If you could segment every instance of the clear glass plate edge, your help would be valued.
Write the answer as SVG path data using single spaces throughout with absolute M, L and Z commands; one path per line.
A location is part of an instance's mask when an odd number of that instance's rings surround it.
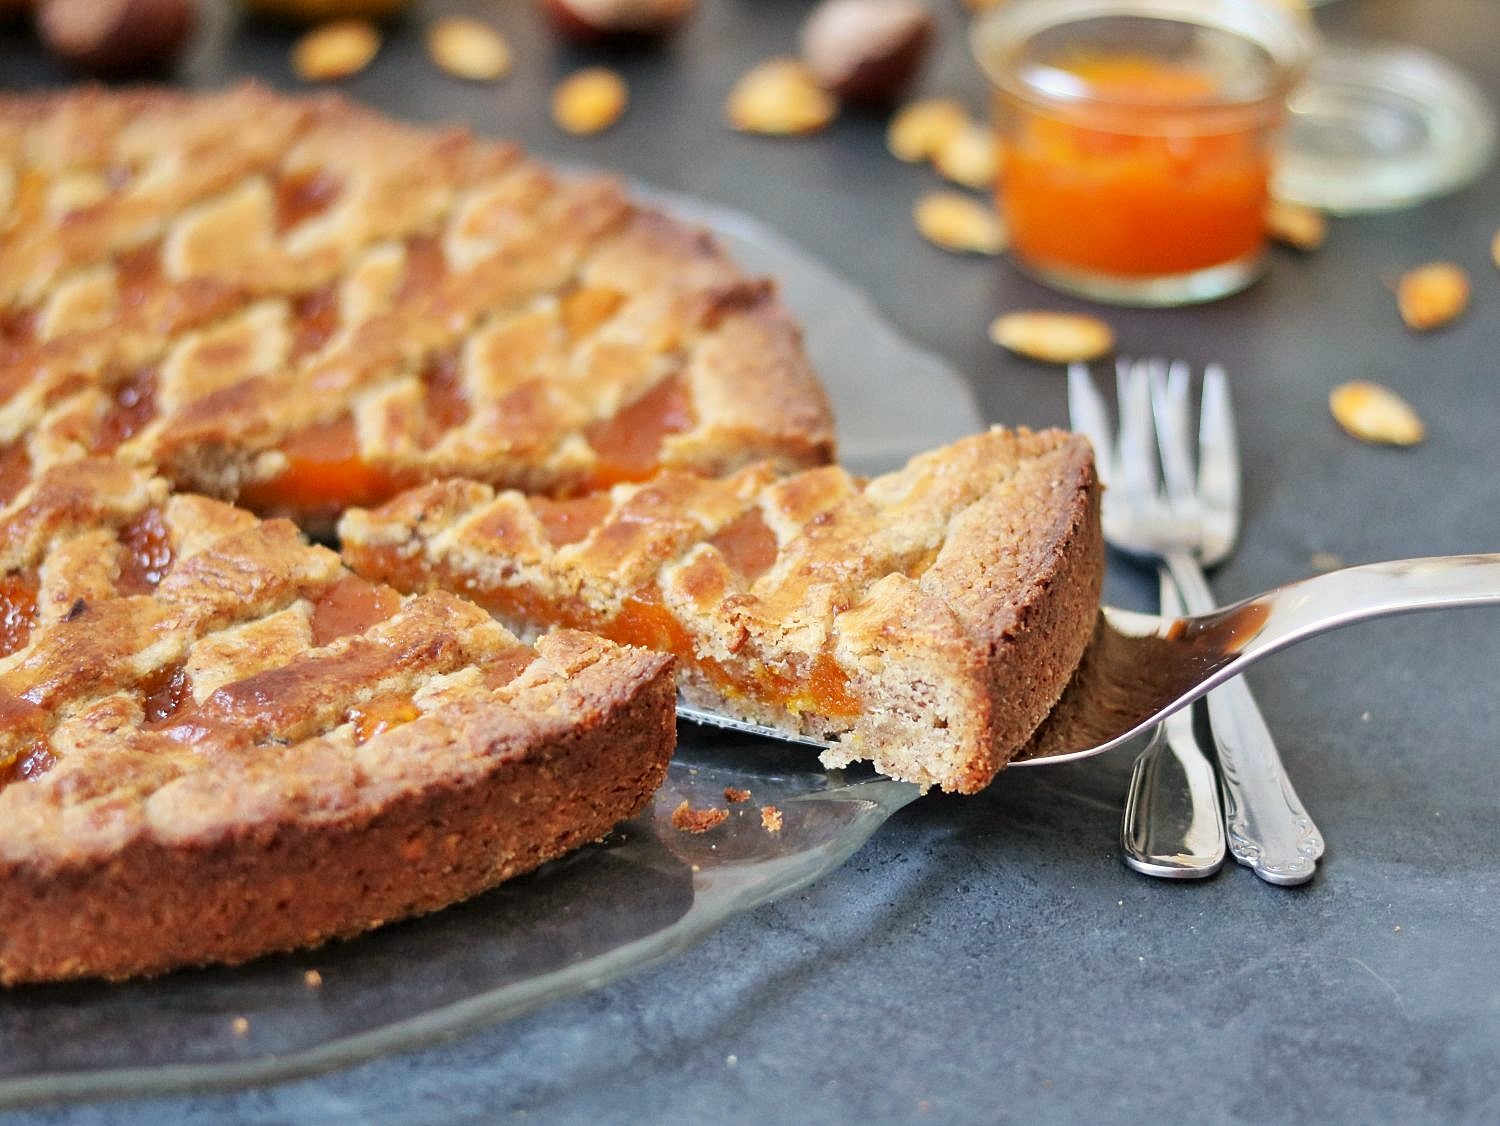
M 915 785 L 877 778 L 800 796 L 792 801 L 859 801 L 866 807 L 846 830 L 815 848 L 802 850 L 782 863 L 767 861 L 742 869 L 733 885 L 721 890 L 695 886 L 692 905 L 675 923 L 644 938 L 566 968 L 480 994 L 371 1031 L 331 1040 L 320 1046 L 281 1056 L 267 1056 L 244 1061 L 42 1074 L 0 1081 L 0 1110 L 78 1098 L 131 1097 L 223 1089 L 313 1076 L 399 1051 L 415 1049 L 524 1014 L 549 1003 L 605 986 L 628 974 L 655 966 L 706 937 L 734 916 L 805 887 L 844 863 L 892 814 L 920 795 Z
M 765 863 L 721 893 L 700 893 L 695 880 L 693 902 L 684 915 L 663 930 L 563 969 L 514 983 L 366 1032 L 331 1039 L 315 1047 L 239 1061 L 130 1067 L 0 1077 L 0 1109 L 73 1099 L 140 1096 L 222 1089 L 311 1076 L 401 1050 L 409 1050 L 523 1014 L 547 1003 L 594 989 L 663 961 L 699 941 L 735 915 L 806 886 L 846 861 L 890 815 L 919 795 L 914 785 L 873 778 L 801 796 L 798 800 L 861 800 L 868 806 L 842 833 L 779 864 Z M 893 411 L 918 434 L 882 433 L 847 445 L 840 453 L 856 471 L 875 472 L 895 466 L 921 448 L 951 440 L 984 428 L 983 417 L 967 385 L 945 360 L 913 344 L 890 324 L 868 295 L 759 219 L 734 209 L 639 182 L 629 184 L 635 198 L 711 230 L 746 272 L 764 271 L 777 279 L 783 299 L 806 328 L 808 349 L 839 415 L 847 416 L 857 387 L 835 355 L 849 344 L 839 333 L 857 332 L 863 357 L 887 357 L 899 362 L 908 387 L 918 390 Z M 858 382 L 870 382 L 870 366 L 864 365 Z M 813 324 L 804 311 L 816 308 L 821 317 Z

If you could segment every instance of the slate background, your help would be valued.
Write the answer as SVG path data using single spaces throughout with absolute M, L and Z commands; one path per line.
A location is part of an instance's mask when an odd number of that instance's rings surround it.
M 855 1121 L 1018 1122 L 1097 1120 L 1482 1122 L 1499 1119 L 1500 885 L 1497 668 L 1499 610 L 1380 622 L 1306 644 L 1251 674 L 1300 793 L 1330 842 L 1319 878 L 1305 889 L 1272 889 L 1234 866 L 1204 884 L 1148 882 L 1120 864 L 1115 843 L 1129 755 L 1009 775 L 976 799 L 926 798 L 897 816 L 844 868 L 803 892 L 745 915 L 665 966 L 453 1043 L 267 1089 L 0 1113 L 6 1123 L 374 1121 Z M 1309 257 L 1278 250 L 1265 280 L 1236 298 L 1188 311 L 1108 311 L 1125 353 L 1167 352 L 1228 365 L 1241 418 L 1247 484 L 1244 545 L 1214 580 L 1226 600 L 1310 573 L 1315 551 L 1353 561 L 1500 548 L 1495 431 L 1500 394 L 1500 283 L 1488 249 L 1500 221 L 1500 185 L 1493 169 L 1474 187 L 1412 211 L 1335 222 L 1326 248 Z M 807 1 L 707 0 L 697 20 L 665 51 L 611 60 L 632 82 L 628 117 L 602 138 L 567 139 L 546 120 L 550 84 L 590 57 L 555 44 L 524 0 L 428 2 L 393 28 L 382 55 L 348 92 L 396 115 L 517 137 L 543 156 L 609 167 L 757 214 L 866 289 L 893 324 L 967 373 L 988 419 L 1045 426 L 1066 419 L 1059 373 L 1003 354 L 984 340 L 987 320 L 1008 307 L 1087 307 L 1042 289 L 1002 262 L 956 259 L 924 245 L 909 224 L 910 202 L 937 180 L 884 154 L 880 121 L 847 116 L 822 137 L 788 142 L 737 135 L 720 124 L 724 93 L 750 62 L 790 49 Z M 1317 13 L 1328 39 L 1397 39 L 1435 49 L 1467 69 L 1500 105 L 1500 6 L 1492 0 L 1338 0 Z M 471 87 L 436 75 L 422 55 L 420 29 L 427 14 L 465 10 L 491 18 L 518 47 L 516 72 L 499 88 Z M 1326 391 L 1348 378 L 1371 378 L 1399 389 L 1426 414 L 1432 437 L 1413 451 L 1371 448 L 1348 440 L 1327 417 Z M 286 31 L 241 23 L 219 5 L 178 79 L 202 87 L 250 74 L 290 89 Z M 1452 328 L 1418 338 L 1401 328 L 1386 283 L 1403 268 L 1439 256 L 1465 264 L 1476 282 L 1472 311 Z M 983 105 L 983 84 L 967 55 L 958 0 L 937 0 L 944 36 L 922 87 Z M 27 40 L 0 34 L 0 86 L 19 88 L 67 81 Z M 1127 604 L 1148 597 L 1147 577 L 1116 558 L 1109 596 Z

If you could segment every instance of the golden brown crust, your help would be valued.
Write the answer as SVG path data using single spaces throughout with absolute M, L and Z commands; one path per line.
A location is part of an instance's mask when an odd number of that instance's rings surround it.
M 203 963 L 232 963 L 351 935 L 460 901 L 596 838 L 643 807 L 661 782 L 674 733 L 672 682 L 659 663 L 642 660 L 629 678 L 575 685 L 586 712 L 565 719 L 554 716 L 522 740 L 478 721 L 460 731 L 478 764 L 468 777 L 436 776 L 395 791 L 388 799 L 304 816 L 262 817 L 183 840 L 139 834 L 106 857 L 87 855 L 54 862 L 0 861 L 0 984 L 85 977 L 125 978 Z
M 634 205 L 611 178 L 558 176 L 508 144 L 404 126 L 335 98 L 289 99 L 251 85 L 212 95 L 92 90 L 0 103 L 0 451 L 19 446 L 36 469 L 97 453 L 155 467 L 181 487 L 233 499 L 322 531 L 348 502 L 374 503 L 409 485 L 451 474 L 558 496 L 648 476 L 661 466 L 718 474 L 764 458 L 789 469 L 828 460 L 833 446 L 829 404 L 769 283 L 746 280 L 706 234 Z
M 0 516 L 4 561 L 0 680 L 0 983 L 160 972 L 178 965 L 235 961 L 347 935 L 475 893 L 597 835 L 640 808 L 663 776 L 675 737 L 671 659 L 564 630 L 526 648 L 481 609 L 445 592 L 408 599 L 351 575 L 328 549 L 310 546 L 285 521 L 265 521 L 206 497 L 172 495 L 145 471 L 97 459 L 58 466 L 34 480 Z
M 795 732 L 839 739 L 824 759 L 832 766 L 863 758 L 893 776 L 967 793 L 983 787 L 1025 741 L 1058 697 L 1083 651 L 1099 600 L 1103 561 L 1097 486 L 1087 443 L 1063 432 L 994 431 L 915 458 L 905 469 L 865 483 L 832 466 L 782 478 L 766 465 L 714 480 L 668 473 L 642 486 L 617 486 L 606 502 L 566 508 L 464 481 L 440 482 L 408 493 L 373 512 L 349 511 L 340 526 L 344 557 L 353 568 L 407 590 L 460 589 L 520 631 L 561 623 L 672 651 L 679 658 L 680 688 L 689 699 Z

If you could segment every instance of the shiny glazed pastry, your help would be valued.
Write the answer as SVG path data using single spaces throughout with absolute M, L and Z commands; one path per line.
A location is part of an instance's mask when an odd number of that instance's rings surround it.
M 803 354 L 799 333 L 766 282 L 744 278 L 704 233 L 633 205 L 617 181 L 601 177 L 561 178 L 508 144 L 402 126 L 336 98 L 293 100 L 247 85 L 222 94 L 72 92 L 54 97 L 0 97 L 0 322 L 0 500 L 13 495 L 26 470 L 96 453 L 155 467 L 178 486 L 234 500 L 325 533 L 346 505 L 379 503 L 403 487 L 454 474 L 547 495 L 570 495 L 670 468 L 717 474 L 766 458 L 787 469 L 828 461 L 833 449 L 829 405 Z
M 524 634 L 563 624 L 677 655 L 680 686 L 687 700 L 797 733 L 840 740 L 823 759 L 831 767 L 866 758 L 889 776 L 966 793 L 981 789 L 1022 745 L 1060 696 L 1091 635 L 1103 574 L 1097 483 L 1087 442 L 1064 432 L 994 431 L 919 456 L 899 471 L 864 482 L 833 466 L 782 477 L 763 464 L 714 481 L 673 473 L 578 500 L 558 502 L 454 480 L 417 489 L 372 512 L 350 511 L 339 526 L 346 561 L 356 570 L 409 591 L 460 590 Z
M 348 573 L 331 550 L 308 545 L 293 526 L 198 496 L 171 495 L 161 479 L 97 458 L 53 469 L 27 488 L 0 519 L 5 629 L 0 667 L 0 983 L 133 976 L 201 963 L 232 963 L 353 934 L 468 897 L 598 836 L 642 807 L 662 780 L 675 739 L 671 658 L 565 630 L 526 647 L 481 609 L 447 593 L 408 598 Z

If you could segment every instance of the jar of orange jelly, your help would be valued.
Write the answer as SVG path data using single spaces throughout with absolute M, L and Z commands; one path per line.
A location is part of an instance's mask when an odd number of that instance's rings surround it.
M 1315 46 L 1310 22 L 1274 0 L 1013 0 L 974 25 L 973 47 L 993 86 L 994 116 L 1004 156 L 997 201 L 1009 229 L 1013 257 L 1020 266 L 1055 287 L 1121 305 L 1172 305 L 1208 300 L 1239 290 L 1255 279 L 1262 266 L 1273 137 L 1285 114 L 1287 95 L 1308 66 Z

